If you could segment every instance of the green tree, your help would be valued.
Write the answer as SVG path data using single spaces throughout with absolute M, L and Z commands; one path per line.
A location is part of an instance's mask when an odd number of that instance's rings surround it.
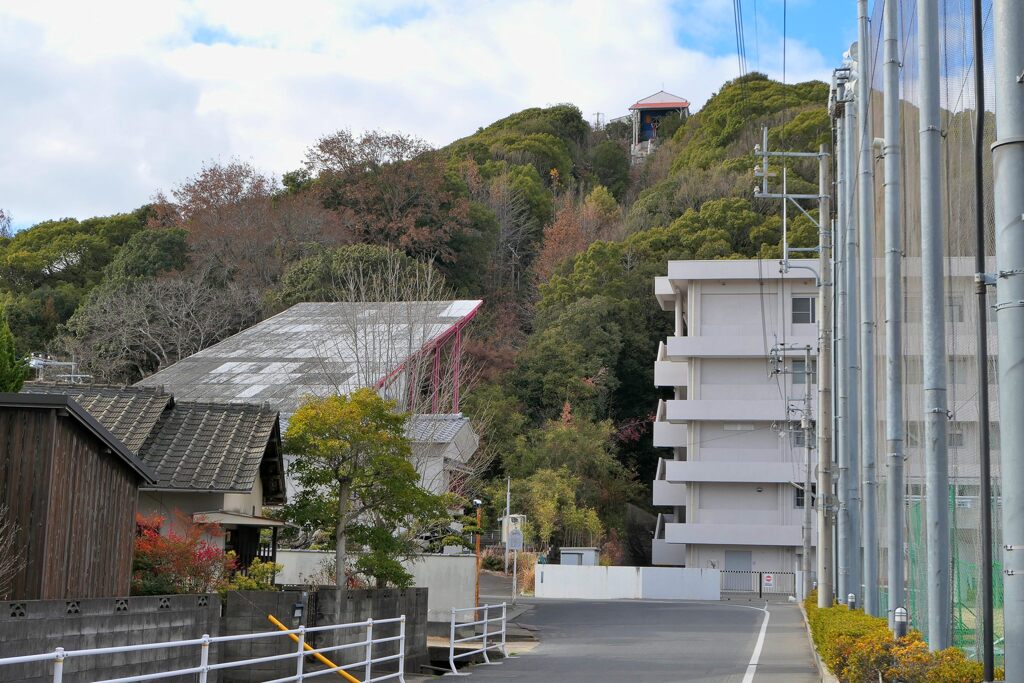
M 339 600 L 336 618 L 340 619 L 340 603 L 347 579 L 346 563 L 349 541 L 369 550 L 356 565 L 381 585 L 389 582 L 404 588 L 412 578 L 397 561 L 411 539 L 407 533 L 403 542 L 396 529 L 410 529 L 424 520 L 436 520 L 445 516 L 445 500 L 420 488 L 418 474 L 410 461 L 411 449 L 405 434 L 407 415 L 394 412 L 395 404 L 364 388 L 349 395 L 307 399 L 291 417 L 285 439 L 285 451 L 296 456 L 291 469 L 300 491 L 282 513 L 286 518 L 306 528 L 327 532 L 335 538 L 335 565 Z
M 188 256 L 187 231 L 177 228 L 169 229 L 148 229 L 135 233 L 121 249 L 106 268 L 105 275 L 107 279 L 146 277 L 152 277 L 168 271 L 180 271 L 185 269 L 188 264 Z
M 29 375 L 29 367 L 16 353 L 15 341 L 5 314 L 0 313 L 0 392 L 18 392 Z
M 606 187 L 618 201 L 622 201 L 629 184 L 630 161 L 629 154 L 624 145 L 612 140 L 607 140 L 595 146 L 591 152 L 591 163 L 594 174 L 600 183 Z

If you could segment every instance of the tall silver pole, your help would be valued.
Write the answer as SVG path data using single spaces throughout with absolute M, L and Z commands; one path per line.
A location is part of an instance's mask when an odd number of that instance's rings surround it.
M 884 141 L 885 277 L 886 401 L 887 478 L 887 564 L 888 610 L 890 628 L 895 628 L 894 609 L 905 605 L 903 560 L 904 498 L 903 460 L 904 456 L 902 330 L 902 297 L 901 252 L 902 224 L 901 165 L 898 37 L 899 33 L 898 2 L 885 2 L 883 9 L 884 37 Z
M 832 446 L 832 391 L 831 387 L 832 339 L 832 300 L 833 279 L 831 266 L 832 238 L 830 207 L 829 157 L 826 146 L 822 145 L 819 150 L 819 221 L 820 225 L 819 254 L 819 268 L 821 283 L 818 306 L 819 339 L 817 368 L 818 414 L 816 419 L 818 464 L 817 477 L 817 516 L 818 520 L 816 573 L 818 585 L 818 607 L 830 607 L 834 599 L 832 576 L 833 561 L 832 556 L 831 492 L 832 488 L 831 468 Z
M 846 281 L 846 299 L 845 346 L 847 407 L 846 412 L 847 486 L 847 513 L 849 517 L 849 533 L 848 592 L 862 596 L 861 509 L 859 439 L 859 429 L 861 410 L 859 395 L 860 354 L 858 332 L 858 247 L 855 202 L 857 149 L 855 132 L 857 117 L 854 106 L 848 106 L 845 121 L 847 195 L 846 208 L 846 240 L 844 262 L 844 273 Z M 859 85 L 852 89 L 854 101 L 861 96 Z M 858 596 L 857 605 L 864 604 Z
M 1017 0 L 994 0 L 996 140 L 992 147 L 994 175 L 995 219 L 995 252 L 1000 276 L 997 287 L 998 370 L 1002 437 L 1001 454 L 1003 507 L 1005 656 L 1006 680 L 1024 680 L 1024 522 L 1024 422 L 1021 418 L 1021 407 L 1024 403 L 1024 224 L 1024 62 L 1024 42 L 1020 33 L 1024 22 L 1024 4 Z
M 941 128 L 939 95 L 940 83 L 939 26 L 936 0 L 918 0 L 918 43 L 920 119 L 920 169 L 924 391 L 927 564 L 928 641 L 930 650 L 940 650 L 950 646 L 952 615 L 950 573 L 949 478 L 948 473 L 946 351 L 944 317 L 945 300 L 943 257 L 943 221 L 941 207 Z
M 848 145 L 845 134 L 845 119 L 851 107 L 848 101 L 848 88 L 844 80 L 840 85 L 836 139 L 836 231 L 833 239 L 835 254 L 834 280 L 836 284 L 835 339 L 835 380 L 837 397 L 836 404 L 836 422 L 837 500 L 836 523 L 837 530 L 836 545 L 836 589 L 840 600 L 845 601 L 849 588 L 848 578 L 850 555 L 850 523 L 848 511 L 848 500 L 849 458 L 846 435 L 848 431 L 847 416 L 848 410 L 846 344 L 847 339 L 846 324 L 847 295 L 845 274 L 847 268 L 845 244 L 847 219 L 846 160 Z
M 813 521 L 814 517 L 812 501 L 813 481 L 812 453 L 814 446 L 812 438 L 811 417 L 811 381 L 812 377 L 811 364 L 811 346 L 806 346 L 804 352 L 804 404 L 801 419 L 801 427 L 804 437 L 805 465 L 804 490 L 803 551 L 802 563 L 803 585 L 802 595 L 806 598 L 812 590 L 812 581 L 811 574 L 812 566 L 811 555 L 812 551 Z
M 858 0 L 859 25 L 857 99 L 859 127 L 859 156 L 858 213 L 860 261 L 860 367 L 861 445 L 862 523 L 864 612 L 877 616 L 879 612 L 878 575 L 878 540 L 876 490 L 876 394 L 874 334 L 875 325 L 874 308 L 874 179 L 873 128 L 871 106 L 871 78 L 873 64 L 867 0 Z

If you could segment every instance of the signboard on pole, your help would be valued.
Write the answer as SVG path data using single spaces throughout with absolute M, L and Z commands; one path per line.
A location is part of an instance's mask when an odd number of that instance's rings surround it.
M 519 551 L 523 550 L 524 540 L 522 531 L 518 527 L 514 527 L 509 531 L 508 542 L 508 550 Z
M 764 588 L 772 588 L 774 585 L 774 578 L 773 574 L 767 573 L 763 575 L 763 584 Z

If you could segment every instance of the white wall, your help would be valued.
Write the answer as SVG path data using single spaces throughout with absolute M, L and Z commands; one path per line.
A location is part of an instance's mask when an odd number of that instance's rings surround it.
M 696 569 L 672 567 L 614 567 L 592 566 L 536 565 L 535 595 L 539 598 L 558 598 L 604 600 L 633 599 L 669 599 L 720 600 L 720 571 L 712 569 Z
M 450 618 L 450 609 L 468 607 L 474 605 L 476 572 L 475 555 L 448 556 L 438 555 L 421 555 L 405 565 L 406 570 L 413 574 L 415 587 L 428 587 L 428 620 L 448 622 Z M 323 562 L 333 560 L 333 553 L 328 551 L 278 549 L 278 562 L 283 565 L 283 570 L 276 576 L 275 583 L 279 585 L 307 584 L 316 575 L 320 573 Z

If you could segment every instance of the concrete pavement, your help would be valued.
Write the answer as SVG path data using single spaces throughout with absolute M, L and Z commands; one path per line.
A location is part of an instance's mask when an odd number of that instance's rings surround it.
M 756 666 L 749 666 L 765 619 L 764 603 L 750 606 L 725 602 L 530 600 L 521 601 L 533 607 L 517 618 L 521 625 L 535 630 L 541 644 L 532 651 L 496 666 L 473 666 L 471 681 L 540 681 L 591 682 L 597 680 L 626 680 L 636 683 L 730 682 L 735 683 L 808 683 L 819 680 L 799 611 L 795 604 L 769 604 L 770 614 Z

